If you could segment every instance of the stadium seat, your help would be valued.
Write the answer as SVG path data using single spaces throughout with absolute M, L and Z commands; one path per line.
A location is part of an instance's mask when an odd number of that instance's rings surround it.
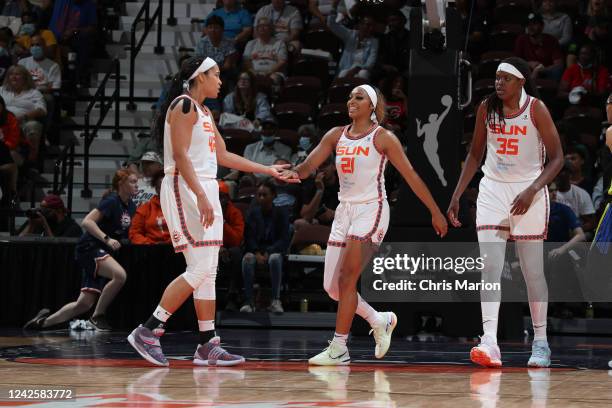
M 278 129 L 277 136 L 279 137 L 279 141 L 288 146 L 292 148 L 294 152 L 297 148 L 299 137 L 297 131 L 290 129 Z
M 293 76 L 315 76 L 321 80 L 323 87 L 328 87 L 330 79 L 329 72 L 329 64 L 325 59 L 317 58 L 301 58 L 293 64 L 291 71 Z
M 280 94 L 279 102 L 296 102 L 305 103 L 313 107 L 319 106 L 318 105 L 321 89 L 321 80 L 313 76 L 294 76 L 287 79 Z
M 518 24 L 525 24 L 528 15 L 531 11 L 531 4 L 526 1 L 511 0 L 509 1 L 498 1 L 493 12 L 495 23 Z
M 513 56 L 513 53 L 506 51 L 493 51 L 481 54 L 481 60 L 478 66 L 478 73 L 477 77 L 482 79 L 486 78 L 490 79 L 494 78 L 498 65 L 505 59 L 509 57 Z
M 279 128 L 297 130 L 302 125 L 312 121 L 312 110 L 310 105 L 304 103 L 294 102 L 287 102 L 276 105 L 275 110 L 275 115 L 278 122 Z
M 347 125 L 350 121 L 348 114 L 347 107 L 345 103 L 335 103 L 326 105 L 322 108 L 319 114 L 318 121 L 318 126 L 321 132 L 325 133 L 330 129 L 336 126 L 342 126 Z
M 341 52 L 342 44 L 341 40 L 328 30 L 324 29 L 311 29 L 306 32 L 303 37 L 303 48 L 324 50 L 332 54 L 335 60 L 338 60 Z
M 292 241 L 292 251 L 298 248 L 302 248 L 311 244 L 317 244 L 324 248 L 327 244 L 331 230 L 330 226 L 315 224 L 304 224 L 294 233 Z
M 221 133 L 226 144 L 227 150 L 231 152 L 242 156 L 244 152 L 245 147 L 249 144 L 254 142 L 255 140 L 250 132 L 244 130 L 238 129 L 222 129 Z
M 474 83 L 473 90 L 473 101 L 476 106 L 488 95 L 495 91 L 495 80 L 492 78 L 484 78 L 478 80 Z
M 365 79 L 359 78 L 338 78 L 333 81 L 330 87 L 327 95 L 328 103 L 346 103 L 348 99 L 349 95 L 353 88 L 359 85 L 366 83 Z

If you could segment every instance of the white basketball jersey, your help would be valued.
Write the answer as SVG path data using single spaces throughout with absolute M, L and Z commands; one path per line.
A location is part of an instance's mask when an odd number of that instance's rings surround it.
M 377 132 L 384 130 L 379 126 L 365 134 L 355 137 L 348 136 L 348 125 L 343 130 L 336 146 L 336 154 L 335 163 L 340 183 L 339 202 L 364 203 L 375 201 L 381 201 L 386 199 L 384 171 L 387 160 L 386 156 L 378 152 L 374 143 Z
M 545 156 L 545 148 L 534 121 L 534 105 L 538 100 L 527 95 L 518 113 L 503 118 L 505 122 L 501 122 L 499 117 L 496 113 L 494 122 L 487 122 L 487 117 L 484 118 L 487 131 L 487 153 L 485 163 L 482 169 L 485 175 L 494 180 L 504 182 L 521 182 L 535 180 L 541 173 L 543 169 Z
M 182 95 L 174 99 L 187 98 L 195 105 L 198 118 L 192 129 L 191 139 L 191 143 L 188 150 L 188 156 L 193 166 L 196 176 L 200 179 L 216 179 L 217 171 L 217 164 L 216 149 L 214 128 L 212 122 L 213 118 L 204 111 L 195 100 L 186 95 Z M 164 122 L 164 162 L 165 166 L 164 171 L 166 175 L 173 175 L 175 170 L 175 164 L 173 154 L 171 139 L 171 128 L 168 122 L 168 112 Z

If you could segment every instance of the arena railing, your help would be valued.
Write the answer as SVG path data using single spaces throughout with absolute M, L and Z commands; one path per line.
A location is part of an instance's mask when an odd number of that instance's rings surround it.
M 91 198 L 92 192 L 89 186 L 89 170 L 90 148 L 91 144 L 106 117 L 107 114 L 113 105 L 115 106 L 114 129 L 112 136 L 113 140 L 120 140 L 122 135 L 119 129 L 120 97 L 120 62 L 118 58 L 115 58 L 110 69 L 106 74 L 100 83 L 98 89 L 87 107 L 84 118 L 84 160 L 83 167 L 84 171 L 83 180 L 83 188 L 81 192 L 81 197 L 86 198 Z M 90 122 L 91 113 L 97 103 L 99 103 L 100 113 L 97 121 L 93 126 Z M 113 94 L 106 96 L 106 85 L 113 74 L 115 82 Z
M 163 0 L 159 0 L 156 8 L 152 15 L 150 14 L 151 8 L 150 0 L 145 0 L 141 8 L 135 18 L 131 28 L 130 57 L 129 99 L 127 106 L 127 110 L 134 111 L 137 107 L 134 101 L 134 92 L 135 70 L 136 57 L 140 51 L 147 36 L 153 26 L 157 21 L 157 44 L 154 48 L 155 54 L 164 54 L 164 48 L 161 44 L 162 28 Z M 144 21 L 144 31 L 138 42 L 136 38 L 137 26 Z M 170 4 L 171 8 L 171 14 L 173 14 L 174 1 L 171 0 Z
M 60 195 L 66 192 L 67 195 L 66 206 L 70 213 L 72 209 L 74 170 L 75 146 L 75 142 L 72 138 L 64 147 L 55 163 L 53 183 L 53 190 L 54 194 Z

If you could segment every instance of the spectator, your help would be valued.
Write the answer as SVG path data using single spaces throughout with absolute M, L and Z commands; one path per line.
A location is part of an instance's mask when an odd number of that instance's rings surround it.
M 550 207 L 546 245 L 547 256 L 545 260 L 546 266 L 546 277 L 550 287 L 550 292 L 560 296 L 571 296 L 575 294 L 574 289 L 581 287 L 577 281 L 573 261 L 569 254 L 570 250 L 577 248 L 580 242 L 584 242 L 586 238 L 580 222 L 570 207 L 556 201 L 557 188 L 554 182 L 548 187 Z M 554 305 L 559 310 L 555 313 L 562 316 L 568 316 L 569 311 L 565 305 Z
M 595 228 L 594 221 L 595 210 L 589 194 L 583 189 L 575 185 L 570 183 L 570 176 L 572 171 L 572 167 L 570 163 L 566 162 L 564 166 L 557 176 L 555 183 L 558 189 L 556 196 L 557 202 L 564 204 L 570 207 L 581 220 L 583 230 L 588 233 Z
M 606 6 L 606 2 L 603 0 L 590 0 L 588 4 L 587 11 L 588 20 L 585 29 L 585 35 L 589 40 L 605 49 L 609 49 L 610 41 L 610 18 Z
M 62 200 L 58 195 L 52 194 L 48 194 L 42 200 L 39 208 L 28 211 L 28 220 L 20 229 L 19 236 L 38 235 L 38 236 L 51 237 L 77 238 L 81 236 L 82 231 L 78 224 L 69 216 Z
M 585 241 L 585 235 L 581 227 L 581 223 L 577 218 L 573 210 L 567 205 L 557 202 L 557 188 L 554 182 L 549 186 L 550 207 L 547 242 L 564 244 L 553 249 L 548 252 L 548 258 L 551 259 L 566 255 L 567 253 L 576 243 Z
M 339 187 L 339 183 L 335 166 L 333 159 L 329 158 L 320 167 L 315 176 L 304 181 L 303 188 L 303 196 L 302 200 L 303 204 L 300 213 L 301 219 L 296 220 L 294 224 L 296 230 L 305 224 L 314 224 L 331 225 L 335 214 L 335 210 L 339 203 L 338 199 Z
M 238 301 L 239 279 L 241 272 L 242 249 L 241 247 L 244 237 L 245 222 L 242 212 L 231 202 L 229 194 L 229 186 L 223 181 L 219 181 L 219 196 L 222 209 L 224 222 L 223 227 L 223 245 L 220 249 L 219 256 L 219 272 L 220 277 L 229 276 L 228 303 L 225 310 L 237 310 Z
M 261 140 L 257 142 L 247 145 L 245 148 L 243 156 L 247 159 L 264 165 L 272 165 L 277 159 L 282 158 L 288 160 L 291 154 L 291 148 L 276 140 L 277 136 L 278 126 L 276 120 L 272 117 L 262 120 Z M 261 174 L 255 174 L 260 179 L 263 175 Z
M 21 134 L 16 117 L 6 109 L 5 101 L 0 96 L 0 183 L 3 193 L 0 207 L 7 206 L 17 195 L 18 167 L 23 164 L 25 154 L 23 145 L 21 141 Z M 5 182 L 1 182 L 4 177 Z
M 560 78 L 563 71 L 563 54 L 556 38 L 548 34 L 543 33 L 544 25 L 542 15 L 532 13 L 528 15 L 527 26 L 527 33 L 519 35 L 516 40 L 515 45 L 514 54 L 528 62 L 531 69 L 533 78 L 545 78 L 557 80 Z
M 272 37 L 272 22 L 266 17 L 260 17 L 256 24 L 257 38 L 248 42 L 245 48 L 243 56 L 244 70 L 252 70 L 257 75 L 269 77 L 278 88 L 283 81 L 286 71 L 288 58 L 287 49 L 283 42 Z
M 27 56 L 30 52 L 33 37 L 39 35 L 44 40 L 43 50 L 43 54 L 57 62 L 61 62 L 56 37 L 51 30 L 39 28 L 36 13 L 28 12 L 23 14 L 21 18 L 23 23 L 15 40 L 17 47 L 17 53 L 20 58 Z
M 404 77 L 398 74 L 388 76 L 384 80 L 382 90 L 386 100 L 386 106 L 387 112 L 386 116 L 387 120 L 386 123 L 388 128 L 399 136 L 405 130 L 408 119 L 408 108 L 407 103 L 408 99 L 405 93 L 405 84 Z
M 18 64 L 24 66 L 29 72 L 38 90 L 45 95 L 55 91 L 59 91 L 61 87 L 61 70 L 58 64 L 45 56 L 45 39 L 40 35 L 37 34 L 31 37 L 29 52 L 31 56 L 19 60 Z M 49 111 L 53 110 L 48 105 Z M 49 100 L 45 98 L 48 104 Z
M 163 169 L 160 169 L 154 173 L 150 179 L 151 186 L 155 189 L 155 194 L 145 203 L 138 206 L 129 231 L 129 238 L 132 243 L 144 245 L 170 243 L 170 234 L 162 210 L 159 195 L 162 181 L 164 177 Z
M 284 312 L 280 297 L 280 292 L 282 280 L 282 272 L 283 256 L 289 245 L 289 226 L 287 214 L 284 209 L 274 206 L 273 201 L 276 195 L 276 188 L 272 180 L 266 180 L 259 186 L 254 204 L 247 215 L 245 235 L 245 254 L 242 261 L 242 269 L 246 302 L 241 308 L 241 312 L 254 312 L 253 283 L 257 267 L 269 269 L 272 286 L 272 302 L 268 308 L 269 312 Z
M 21 17 L 23 13 L 26 13 L 38 9 L 30 1 L 24 0 L 6 0 L 3 4 L 2 10 L 0 13 L 2 16 Z
M 410 61 L 410 32 L 404 28 L 406 21 L 404 14 L 398 10 L 393 10 L 387 17 L 388 32 L 383 35 L 380 45 L 378 56 L 378 63 L 385 74 L 394 73 L 399 73 L 403 75 L 407 75 Z
M 42 123 L 47 113 L 45 101 L 42 94 L 36 88 L 33 80 L 26 68 L 20 65 L 13 65 L 9 69 L 5 77 L 2 87 L 0 87 L 0 95 L 4 100 L 6 104 L 6 108 L 15 115 L 19 122 L 20 127 L 30 146 L 29 160 L 33 161 L 37 161 L 40 144 L 45 142 L 43 140 L 43 133 L 44 127 Z
M 591 194 L 593 190 L 593 181 L 586 175 L 584 173 L 586 158 L 586 151 L 576 146 L 572 146 L 565 151 L 565 159 L 571 168 L 570 181 L 571 183 L 580 187 Z
M 96 4 L 94 0 L 81 0 L 77 1 L 67 0 L 55 0 L 53 12 L 49 27 L 61 44 L 66 46 L 75 51 L 77 55 L 77 72 L 79 76 L 78 81 L 83 86 L 89 85 L 89 72 L 92 52 L 96 34 L 97 18 Z
M 153 151 L 144 153 L 140 160 L 141 173 L 139 174 L 137 191 L 132 200 L 137 208 L 150 200 L 156 193 L 155 185 L 152 182 L 152 177 L 158 172 L 163 170 L 163 163 L 159 154 Z
M 357 30 L 351 30 L 336 21 L 338 0 L 334 0 L 334 6 L 331 13 L 327 18 L 327 23 L 331 31 L 340 38 L 344 45 L 344 50 L 341 57 L 338 68 L 338 77 L 357 77 L 369 79 L 371 71 L 377 59 L 378 55 L 379 42 L 373 35 L 373 31 L 374 23 L 371 17 L 365 16 L 360 19 Z
M 309 12 L 312 16 L 309 24 L 312 26 L 323 26 L 327 27 L 327 16 L 332 12 L 334 0 L 309 0 L 308 8 Z M 347 14 L 347 12 L 343 2 L 338 5 L 338 11 L 342 14 Z
M 275 40 L 282 41 L 286 46 L 289 52 L 296 53 L 301 49 L 299 38 L 303 27 L 303 22 L 302 17 L 297 8 L 291 5 L 286 5 L 284 0 L 271 0 L 269 5 L 264 6 L 260 8 L 255 17 L 255 22 L 259 21 L 262 17 L 266 17 L 269 21 L 273 22 L 273 35 Z
M 564 99 L 570 97 L 570 102 L 576 104 L 580 102 L 585 95 L 588 97 L 601 97 L 608 89 L 608 71 L 606 67 L 598 63 L 595 47 L 591 44 L 585 44 L 580 49 L 578 60 L 577 64 L 569 66 L 564 72 L 560 82 L 558 94 L 560 98 Z
M 298 151 L 291 156 L 290 163 L 294 166 L 304 161 L 308 154 L 315 148 L 319 141 L 319 139 L 316 128 L 313 124 L 303 124 L 298 129 Z
M 155 139 L 150 136 L 151 135 L 140 133 L 142 134 L 138 134 L 138 141 L 136 145 L 130 152 L 130 154 L 126 162 L 128 169 L 136 174 L 140 174 L 140 161 L 142 156 L 147 152 L 151 151 L 157 153 L 161 157 L 162 152 Z
M 250 13 L 246 10 L 240 7 L 237 0 L 222 0 L 223 7 L 212 11 L 206 19 L 216 15 L 222 18 L 224 22 L 224 36 L 234 42 L 239 48 L 247 42 L 251 36 L 253 31 L 252 27 L 253 23 L 253 19 Z
M 573 32 L 573 24 L 571 18 L 565 13 L 559 12 L 556 8 L 558 0 L 542 0 L 540 11 L 542 15 L 544 24 L 543 33 L 548 34 L 556 38 L 562 48 L 566 49 L 572 40 Z
M 51 315 L 49 309 L 43 309 L 25 325 L 23 329 L 44 329 L 67 321 L 90 310 L 98 302 L 89 322 L 99 331 L 111 331 L 112 329 L 105 315 L 107 308 L 124 285 L 126 278 L 126 273 L 124 269 L 114 258 L 111 254 L 120 249 L 122 244 L 118 241 L 128 238 L 128 231 L 135 211 L 135 207 L 130 197 L 135 193 L 137 182 L 136 176 L 125 169 L 121 169 L 115 172 L 112 183 L 112 191 L 101 200 L 97 208 L 93 209 L 85 218 L 82 223 L 85 232 L 81 237 L 75 249 L 75 259 L 82 274 L 81 292 L 77 300 L 67 304 Z
M 259 129 L 262 120 L 271 118 L 272 116 L 267 96 L 263 93 L 257 91 L 255 85 L 255 75 L 250 71 L 243 71 L 239 76 L 235 90 L 227 95 L 223 101 L 223 113 L 227 113 L 240 116 L 250 121 L 250 126 L 246 129 Z M 241 127 L 239 126 L 227 126 L 230 127 Z
M 224 21 L 219 15 L 212 15 L 206 21 L 206 25 L 202 36 L 198 42 L 196 47 L 195 56 L 204 58 L 209 57 L 213 59 L 220 68 L 222 77 L 225 78 L 235 78 L 235 68 L 238 57 L 233 41 L 224 36 Z

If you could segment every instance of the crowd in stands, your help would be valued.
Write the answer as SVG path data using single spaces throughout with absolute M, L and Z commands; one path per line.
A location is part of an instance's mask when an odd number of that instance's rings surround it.
M 19 201 L 29 201 L 30 191 L 27 186 L 50 182 L 39 175 L 44 169 L 44 160 L 57 153 L 59 141 L 59 122 L 63 108 L 62 94 L 73 94 L 77 87 L 89 87 L 92 59 L 96 56 L 106 57 L 106 51 L 97 45 L 104 43 L 104 34 L 98 18 L 105 15 L 107 7 L 117 7 L 106 1 L 84 0 L 2 0 L 0 4 L 0 134 L 0 210 L 19 207 Z M 6 227 L 3 214 L 0 222 L 2 229 Z
M 192 54 L 211 57 L 219 64 L 224 85 L 218 99 L 204 102 L 212 111 L 229 149 L 261 164 L 300 163 L 330 127 L 348 124 L 345 101 L 352 87 L 366 81 L 382 89 L 388 104 L 386 127 L 401 135 L 406 132 L 409 109 L 410 14 L 421 2 L 406 0 L 387 0 L 383 2 L 356 2 L 350 9 L 340 0 L 279 1 L 256 1 L 220 0 L 212 14 L 203 17 L 203 31 Z M 591 240 L 601 212 L 609 198 L 612 169 L 611 155 L 601 139 L 601 123 L 606 121 L 604 106 L 612 107 L 610 69 L 612 61 L 612 7 L 603 0 L 457 0 L 455 4 L 468 40 L 467 57 L 474 66 L 474 101 L 465 116 L 463 143 L 467 150 L 474 125 L 474 113 L 479 102 L 493 91 L 495 67 L 506 57 L 516 55 L 528 61 L 542 97 L 557 124 L 567 163 L 551 187 L 549 242 L 572 243 L 558 246 L 548 254 L 550 258 L 566 257 L 574 242 Z M 227 279 L 232 297 L 227 307 L 247 312 L 258 309 L 253 287 L 259 276 L 269 277 L 271 290 L 269 311 L 282 312 L 283 255 L 289 251 L 293 232 L 313 224 L 331 226 L 337 202 L 338 181 L 331 159 L 299 187 L 220 168 L 220 189 L 226 223 L 224 227 L 225 246 L 220 255 L 220 279 Z M 38 146 L 44 143 L 44 127 L 51 94 L 60 87 L 63 46 L 77 51 L 80 65 L 87 66 L 92 51 L 83 50 L 96 22 L 94 1 L 55 0 L 55 7 L 32 7 L 25 13 L 14 5 L 28 2 L 6 1 L 2 14 L 11 28 L 0 29 L 0 68 L 6 71 L 0 93 L 0 117 L 6 154 L 0 149 L 0 171 L 9 176 L 9 191 L 15 190 L 9 160 L 16 164 L 37 158 Z M 137 244 L 153 244 L 170 241 L 157 196 L 162 175 L 161 147 L 145 137 L 126 163 L 139 177 L 138 207 L 130 231 L 130 239 Z M 477 178 L 463 196 L 463 224 L 474 226 Z M 80 19 L 73 18 L 72 6 L 81 10 Z

